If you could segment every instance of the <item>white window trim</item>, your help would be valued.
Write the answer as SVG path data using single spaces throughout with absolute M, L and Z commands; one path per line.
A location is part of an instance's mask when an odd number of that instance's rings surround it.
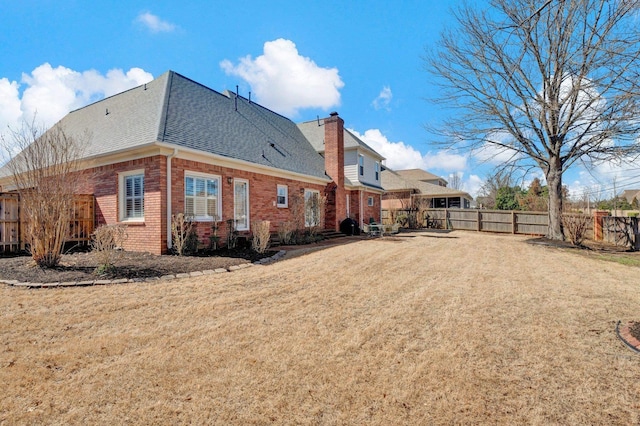
M 276 201 L 278 209 L 279 208 L 288 208 L 288 186 L 286 185 L 277 184 L 276 197 Z M 279 194 L 280 189 L 284 189 L 285 193 L 284 195 L 285 199 L 285 203 L 280 203 L 278 202 Z
M 233 212 L 235 228 L 238 231 L 246 231 L 250 230 L 250 202 L 249 185 L 249 181 L 245 179 L 234 178 L 233 186 L 234 200 L 234 207 Z M 246 227 L 241 228 L 237 226 L 236 211 L 236 198 L 235 200 L 236 194 L 235 187 L 236 183 L 241 183 L 239 182 L 246 183 Z
M 140 223 L 145 221 L 144 212 L 144 201 L 145 193 L 144 186 L 146 186 L 144 182 L 145 173 L 145 169 L 137 169 L 118 173 L 118 216 L 120 222 Z M 126 218 L 126 189 L 125 180 L 127 177 L 141 175 L 143 176 L 143 213 L 142 217 Z
M 370 206 L 370 207 L 375 205 L 375 201 L 373 196 L 368 196 L 368 198 L 367 205 Z
M 364 176 L 365 163 L 364 159 L 364 155 L 360 154 L 358 154 L 358 175 L 362 177 Z
M 219 217 L 214 219 L 218 221 L 222 221 L 222 177 L 218 175 L 207 174 L 200 172 L 185 171 L 184 176 L 184 190 L 183 192 L 185 204 L 185 211 L 186 209 L 186 180 L 188 177 L 197 178 L 201 178 L 211 180 L 218 180 L 218 189 L 217 210 L 219 213 Z M 203 222 L 213 222 L 214 218 L 210 216 L 194 216 L 193 219 L 194 221 Z
M 376 182 L 380 180 L 380 163 L 381 162 L 377 161 L 375 163 L 375 180 Z

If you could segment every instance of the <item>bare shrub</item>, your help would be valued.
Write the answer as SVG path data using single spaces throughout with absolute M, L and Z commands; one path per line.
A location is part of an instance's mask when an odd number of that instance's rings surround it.
M 564 214 L 562 217 L 563 226 L 565 234 L 573 245 L 580 246 L 586 237 L 586 234 L 589 228 L 592 218 L 586 215 Z
M 286 221 L 281 223 L 278 229 L 278 234 L 280 243 L 285 245 L 290 244 L 294 242 L 294 234 L 296 230 L 295 223 L 292 221 Z
M 41 267 L 56 267 L 60 261 L 65 241 L 68 234 L 74 202 L 74 196 L 78 179 L 73 173 L 78 170 L 84 144 L 67 134 L 61 126 L 55 126 L 48 130 L 31 123 L 23 122 L 21 129 L 10 131 L 11 141 L 3 140 L 3 145 L 9 154 L 10 160 L 6 166 L 13 178 L 13 182 L 20 197 L 20 209 L 26 223 L 24 235 L 24 239 L 36 264 Z
M 270 240 L 270 221 L 262 220 L 264 221 L 257 221 L 253 222 L 252 226 L 253 228 L 252 247 L 256 252 L 260 253 L 264 253 L 269 246 Z
M 219 246 L 219 242 L 220 238 L 218 234 L 220 223 L 218 220 L 217 215 L 213 220 L 211 228 L 212 232 L 210 236 L 209 237 L 210 242 L 209 247 L 212 250 L 217 250 Z
M 93 233 L 91 241 L 91 247 L 95 254 L 98 262 L 98 266 L 95 272 L 101 274 L 111 270 L 123 254 L 122 246 L 128 237 L 126 225 L 101 225 Z
M 305 205 L 304 198 L 297 194 L 292 194 L 289 201 L 289 206 L 291 217 L 291 223 L 294 229 L 291 238 L 291 242 L 297 242 L 301 240 L 304 233 L 305 227 Z
M 177 255 L 182 256 L 191 252 L 195 252 L 197 248 L 197 235 L 193 227 L 193 223 L 189 219 L 184 213 L 173 214 L 171 220 L 171 230 L 173 241 L 173 250 Z
M 305 224 L 307 227 L 310 237 L 315 237 L 324 223 L 325 209 L 327 201 L 327 198 L 317 193 L 312 193 L 311 197 L 305 198 Z
M 228 219 L 227 221 L 226 219 L 227 229 L 227 248 L 230 249 L 235 249 L 237 245 L 238 237 L 238 232 L 236 229 L 235 224 L 235 220 L 233 219 Z

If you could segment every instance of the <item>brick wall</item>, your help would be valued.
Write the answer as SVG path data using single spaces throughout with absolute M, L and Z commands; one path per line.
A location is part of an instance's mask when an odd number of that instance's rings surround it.
M 128 230 L 128 239 L 124 245 L 125 249 L 133 251 L 145 251 L 156 254 L 167 253 L 167 231 L 166 157 L 160 155 L 141 159 L 117 163 L 80 172 L 78 189 L 78 193 L 95 194 L 96 225 L 119 223 L 118 173 L 144 169 L 145 178 L 144 182 L 145 188 L 144 205 L 145 217 L 144 222 L 136 223 L 127 222 Z M 304 189 L 312 189 L 323 193 L 326 185 L 305 183 L 300 181 L 244 171 L 177 158 L 173 158 L 171 164 L 172 214 L 184 212 L 184 185 L 185 171 L 221 176 L 220 182 L 222 199 L 222 216 L 218 231 L 221 242 L 225 242 L 227 234 L 226 219 L 233 219 L 234 200 L 233 179 L 246 179 L 249 183 L 250 221 L 267 220 L 271 222 L 271 232 L 276 232 L 281 223 L 292 220 L 292 201 L 295 197 L 303 201 Z M 208 246 L 213 231 L 211 222 L 196 222 L 196 228 L 201 246 Z M 289 206 L 285 208 L 277 208 L 277 185 L 287 185 Z M 239 234 L 249 236 L 250 230 Z
M 354 190 L 350 192 L 350 211 L 351 217 L 359 223 L 369 223 L 370 218 L 373 218 L 377 222 L 381 222 L 380 211 L 381 195 L 379 194 L 362 190 Z M 374 206 L 368 206 L 368 197 L 373 197 L 374 201 Z M 360 216 L 360 203 L 362 199 L 362 219 Z
M 166 197 L 166 156 L 157 156 L 117 163 L 87 170 L 80 172 L 79 184 L 77 189 L 78 193 L 94 194 L 95 200 L 96 227 L 103 224 L 115 224 L 119 222 L 118 174 L 122 172 L 143 169 L 145 174 L 144 185 L 145 192 L 144 199 L 144 209 L 145 217 L 144 222 L 136 223 L 126 223 L 128 228 L 128 238 L 124 245 L 125 249 L 133 251 L 144 251 L 159 254 L 166 250 L 166 217 L 165 213 Z
M 222 199 L 222 215 L 217 234 L 221 243 L 225 243 L 228 232 L 228 226 L 225 221 L 233 218 L 234 198 L 234 188 L 233 179 L 246 179 L 249 183 L 250 223 L 259 220 L 269 220 L 271 232 L 276 232 L 283 222 L 293 220 L 292 211 L 293 198 L 297 198 L 302 201 L 304 196 L 304 189 L 318 190 L 321 194 L 324 190 L 324 185 L 306 183 L 295 180 L 275 177 L 263 174 L 244 171 L 182 159 L 172 159 L 172 214 L 184 212 L 184 189 L 185 173 L 192 172 L 220 176 L 220 188 Z M 213 233 L 212 222 L 196 222 L 196 227 L 201 245 L 208 246 L 210 240 L 209 236 Z M 286 185 L 288 189 L 288 196 L 289 206 L 284 208 L 277 207 L 277 185 Z M 239 233 L 248 236 L 250 231 Z M 232 183 L 227 182 L 229 177 Z

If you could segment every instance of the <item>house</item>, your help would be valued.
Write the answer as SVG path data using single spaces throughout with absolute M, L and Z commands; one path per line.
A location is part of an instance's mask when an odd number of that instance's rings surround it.
M 620 197 L 626 199 L 629 204 L 633 205 L 635 199 L 636 205 L 640 199 L 640 189 L 626 189 L 628 190 L 624 190 L 621 194 Z
M 382 185 L 385 190 L 382 201 L 382 210 L 415 208 L 418 203 L 426 203 L 427 208 L 470 208 L 473 198 L 466 192 L 446 187 L 447 181 L 429 172 L 419 169 L 397 170 L 385 169 L 382 173 Z
M 355 220 L 360 226 L 371 221 L 380 222 L 382 205 L 382 195 L 384 191 L 382 187 L 381 174 L 383 157 L 354 134 L 348 130 L 344 128 L 343 141 L 344 150 L 342 155 L 337 154 L 339 158 L 343 158 L 343 163 L 337 167 L 344 171 L 344 177 L 345 199 L 347 216 Z M 330 158 L 330 150 L 333 145 L 327 142 L 327 133 L 324 129 L 327 121 L 319 119 L 298 124 L 299 128 L 317 152 L 326 158 Z M 327 167 L 327 172 L 331 178 L 332 174 Z
M 217 233 L 224 242 L 228 221 L 239 233 L 250 234 L 253 220 L 270 220 L 272 233 L 284 222 L 292 220 L 292 201 L 327 197 L 325 215 L 304 211 L 306 225 L 339 229 L 339 223 L 347 217 L 342 150 L 344 123 L 336 112 L 322 121 L 326 146 L 324 158 L 311 145 L 297 125 L 290 120 L 232 92 L 219 93 L 171 70 L 150 82 L 71 112 L 56 124 L 83 144 L 84 152 L 81 169 L 78 173 L 78 193 L 95 195 L 96 224 L 127 224 L 129 234 L 124 249 L 161 254 L 172 247 L 171 216 L 182 212 L 194 220 L 200 242 L 206 244 L 215 224 L 221 224 Z M 0 170 L 0 190 L 11 191 L 11 183 L 5 165 L 4 178 Z

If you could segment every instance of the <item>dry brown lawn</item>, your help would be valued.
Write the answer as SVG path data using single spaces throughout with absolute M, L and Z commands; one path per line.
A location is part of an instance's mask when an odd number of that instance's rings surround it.
M 272 264 L 229 273 L 163 283 L 34 290 L 0 287 L 0 424 L 187 424 L 538 424 L 638 424 L 640 420 L 640 357 L 621 344 L 614 331 L 617 320 L 640 320 L 640 269 L 587 257 L 572 251 L 527 244 L 524 237 L 455 232 L 448 234 L 416 234 L 392 240 L 374 239 L 328 248 Z

